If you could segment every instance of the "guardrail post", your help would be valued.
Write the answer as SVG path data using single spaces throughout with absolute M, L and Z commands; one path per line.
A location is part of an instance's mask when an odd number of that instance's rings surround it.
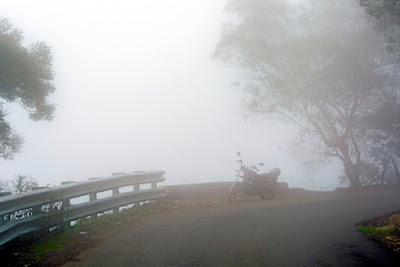
M 60 208 L 59 212 L 63 212 L 67 211 L 67 210 L 70 205 L 70 199 L 66 198 L 68 199 L 62 199 L 61 201 L 62 205 L 61 203 L 61 210 Z M 66 222 L 61 225 L 66 226 L 70 227 L 71 225 L 71 223 L 70 222 Z
M 114 196 L 118 194 L 119 194 L 119 188 L 113 188 L 112 191 L 112 195 Z M 118 212 L 119 214 L 119 207 L 115 208 L 113 210 L 113 215 L 117 214 Z
M 89 202 L 97 200 L 97 194 L 95 191 L 94 193 L 90 193 L 89 196 Z M 90 215 L 90 219 L 94 219 L 97 218 L 97 213 L 93 213 L 95 214 Z
M 140 185 L 139 184 L 135 184 L 134 187 L 134 191 L 140 191 Z M 135 202 L 134 205 L 135 206 L 133 207 L 140 206 L 140 202 Z
M 63 199 L 62 202 L 62 207 L 65 211 L 68 207 L 69 205 L 70 207 L 70 200 L 68 199 Z
M 151 182 L 151 189 L 154 189 L 152 190 L 157 189 L 157 182 L 153 182 L 152 184 Z M 157 200 L 150 200 L 149 203 L 153 203 L 151 204 L 157 203 Z
M 42 206 L 40 205 L 41 206 L 36 206 L 32 207 L 32 215 L 40 214 L 42 211 L 41 210 Z
M 3 216 L 0 216 L 0 226 L 5 224 L 5 220 L 4 219 L 5 215 L 1 215 Z

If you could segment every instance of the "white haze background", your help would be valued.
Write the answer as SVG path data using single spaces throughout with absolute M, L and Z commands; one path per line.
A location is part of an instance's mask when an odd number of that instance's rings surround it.
M 11 179 L 19 173 L 33 176 L 42 185 L 46 184 L 59 185 L 61 181 L 72 180 L 80 181 L 92 177 L 104 177 L 116 172 L 161 169 L 166 171 L 167 184 L 172 184 L 229 181 L 234 180 L 236 151 L 242 152 L 245 163 L 265 162 L 264 172 L 278 165 L 282 170 L 281 181 L 288 182 L 290 187 L 300 187 L 321 190 L 328 190 L 337 187 L 340 168 L 331 167 L 311 175 L 303 171 L 289 152 L 287 148 L 296 131 L 294 126 L 273 121 L 246 119 L 242 118 L 240 104 L 241 92 L 229 84 L 235 81 L 234 69 L 224 66 L 210 57 L 218 40 L 221 28 L 226 18 L 223 11 L 225 0 L 193 1 L 181 0 L 153 1 L 25 1 L 2 0 L 0 14 L 8 19 L 24 33 L 26 44 L 37 41 L 44 41 L 52 47 L 54 57 L 55 83 L 57 90 L 51 98 L 57 105 L 54 121 L 48 122 L 32 122 L 19 106 L 10 106 L 8 117 L 15 129 L 25 140 L 23 151 L 11 161 L 0 160 L 1 179 Z

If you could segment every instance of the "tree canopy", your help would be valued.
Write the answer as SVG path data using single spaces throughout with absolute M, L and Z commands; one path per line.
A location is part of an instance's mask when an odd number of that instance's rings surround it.
M 400 60 L 400 0 L 359 0 L 360 5 L 365 8 L 366 13 L 372 17 L 377 28 L 381 32 L 385 35 L 387 42 L 388 48 L 391 52 L 396 53 Z
M 256 1 L 232 0 L 227 3 L 226 11 L 233 15 L 232 21 L 224 26 L 221 36 L 214 53 L 214 58 L 238 67 L 246 73 L 240 84 L 246 94 L 245 109 L 251 114 L 264 114 L 297 124 L 307 136 L 311 136 L 319 149 L 319 158 L 336 157 L 342 161 L 345 175 L 352 186 L 360 186 L 363 182 L 361 169 L 363 165 L 368 143 L 365 137 L 364 118 L 374 113 L 391 93 L 396 83 L 395 73 L 388 71 L 387 66 L 392 65 L 392 55 L 385 50 L 385 44 L 367 20 L 359 6 L 346 0 L 310 0 L 301 8 L 296 8 L 283 1 L 273 0 Z
M 51 120 L 55 109 L 54 104 L 48 102 L 49 95 L 54 92 L 55 88 L 53 82 L 54 74 L 52 68 L 52 63 L 53 59 L 50 47 L 43 42 L 37 42 L 28 46 L 24 46 L 22 33 L 11 24 L 7 19 L 0 17 L 0 121 L 0 157 L 7 159 L 12 159 L 15 153 L 20 152 L 23 140 L 13 129 L 6 119 L 7 114 L 6 109 L 7 105 L 11 103 L 18 103 L 28 112 L 29 116 L 32 120 Z
M 397 86 L 397 90 L 391 94 L 386 99 L 379 108 L 376 113 L 368 117 L 366 121 L 366 125 L 370 130 L 367 132 L 372 141 L 370 148 L 370 154 L 374 162 L 379 164 L 375 164 L 374 168 L 368 168 L 376 172 L 381 184 L 385 183 L 386 180 L 400 182 L 400 174 L 399 170 L 400 158 L 400 116 L 399 89 Z M 400 60 L 400 0 L 359 0 L 359 2 L 369 16 L 374 24 L 376 29 L 384 35 L 386 42 L 386 49 L 393 53 Z M 394 71 L 400 72 L 398 64 Z

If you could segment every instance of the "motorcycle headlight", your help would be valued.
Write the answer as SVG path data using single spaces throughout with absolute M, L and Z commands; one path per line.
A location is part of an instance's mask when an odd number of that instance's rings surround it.
M 239 176 L 242 177 L 244 176 L 244 172 L 239 172 Z

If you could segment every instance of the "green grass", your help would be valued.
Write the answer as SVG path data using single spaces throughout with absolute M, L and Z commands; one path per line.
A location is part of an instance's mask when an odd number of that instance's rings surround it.
M 51 233 L 40 241 L 35 244 L 36 245 L 31 245 L 28 249 L 26 254 L 21 257 L 23 257 L 22 261 L 25 262 L 25 265 L 33 264 L 37 264 L 41 262 L 46 256 L 49 252 L 54 251 L 63 247 L 67 243 L 71 240 L 70 236 L 65 234 L 55 233 Z
M 375 227 L 369 227 L 361 225 L 358 225 L 357 228 L 358 229 L 363 232 L 367 235 L 375 238 L 384 240 L 387 236 L 391 236 L 393 234 L 394 230 L 394 228 Z
M 61 248 L 64 244 L 70 241 L 70 237 L 66 235 L 56 235 L 58 236 L 50 237 L 42 242 L 40 242 L 37 246 L 33 246 L 31 249 L 31 253 L 35 255 L 44 255 L 53 250 Z
M 367 235 L 373 235 L 375 233 L 376 229 L 376 227 L 367 227 L 362 225 L 358 225 L 357 228 L 359 230 L 363 232 Z

